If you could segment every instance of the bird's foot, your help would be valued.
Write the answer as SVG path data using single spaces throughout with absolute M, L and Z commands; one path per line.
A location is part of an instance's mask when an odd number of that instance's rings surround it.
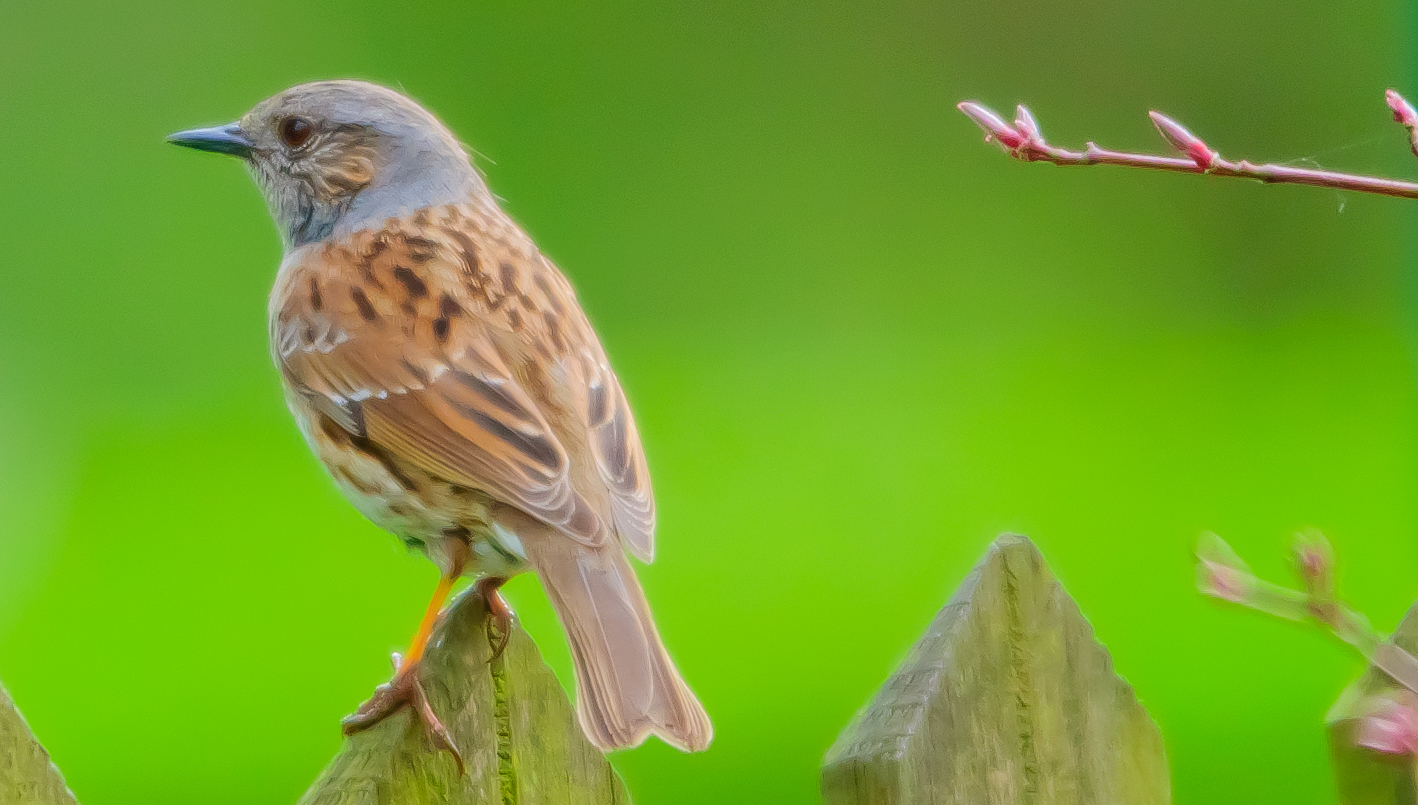
M 411 708 L 415 719 L 419 722 L 437 749 L 447 750 L 457 762 L 459 777 L 465 773 L 464 761 L 448 730 L 432 710 L 420 680 L 421 667 L 418 661 L 405 665 L 397 652 L 393 657 L 396 674 L 392 680 L 377 687 L 373 695 L 352 714 L 342 719 L 342 732 L 348 736 L 370 729 L 407 706 Z
M 499 590 L 507 582 L 506 578 L 495 576 L 487 576 L 478 580 L 475 586 L 477 594 L 483 597 L 491 622 L 496 628 L 495 635 L 496 643 L 493 653 L 488 662 L 493 663 L 501 656 L 509 643 L 514 613 Z

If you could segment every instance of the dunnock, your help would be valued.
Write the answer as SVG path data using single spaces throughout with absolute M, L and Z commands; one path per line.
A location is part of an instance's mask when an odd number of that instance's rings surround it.
M 419 682 L 420 659 L 452 584 L 462 575 L 474 576 L 507 635 L 510 613 L 496 590 L 507 577 L 527 569 L 538 572 L 570 640 L 578 688 L 577 717 L 588 739 L 604 750 L 638 745 L 651 732 L 684 751 L 704 750 L 713 736 L 710 720 L 667 656 L 625 550 L 646 562 L 652 560 L 655 511 L 645 457 L 625 395 L 566 278 L 498 206 L 465 150 L 439 120 L 408 98 L 389 89 L 358 81 L 323 81 L 296 86 L 257 105 L 236 124 L 174 133 L 172 143 L 241 157 L 264 193 L 286 248 L 269 305 L 270 340 L 290 408 L 305 439 L 351 502 L 371 520 L 425 553 L 443 571 L 440 583 L 396 676 L 343 723 L 347 734 L 366 729 L 409 704 L 438 743 L 458 755 L 449 735 L 429 706 Z

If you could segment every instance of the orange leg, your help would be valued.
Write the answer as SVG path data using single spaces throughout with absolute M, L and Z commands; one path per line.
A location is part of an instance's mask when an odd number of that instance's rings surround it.
M 432 633 L 438 623 L 443 605 L 462 570 L 460 561 L 451 571 L 441 577 L 406 656 L 400 659 L 396 654 L 396 674 L 393 680 L 378 687 L 371 698 L 359 707 L 357 711 L 342 721 L 343 734 L 351 735 L 370 729 L 407 706 L 412 706 L 415 718 L 421 721 L 437 748 L 449 750 L 457 763 L 460 777 L 464 770 L 463 760 L 447 729 L 432 710 L 419 679 L 421 661 Z
M 439 619 L 440 614 L 456 580 L 457 576 L 446 575 L 441 577 L 407 653 L 403 659 L 402 666 L 409 666 L 415 664 L 422 658 L 431 634 Z

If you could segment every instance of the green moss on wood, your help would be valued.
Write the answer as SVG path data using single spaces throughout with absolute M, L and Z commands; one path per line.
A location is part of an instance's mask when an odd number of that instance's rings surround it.
M 467 773 L 459 778 L 455 762 L 447 752 L 435 752 L 422 731 L 411 726 L 409 712 L 400 712 L 373 729 L 349 738 L 298 805 L 625 805 L 630 801 L 618 776 L 601 753 L 584 739 L 565 693 L 525 631 L 515 624 L 503 656 L 490 663 L 498 637 L 479 595 L 465 594 L 454 603 L 425 657 L 425 691 L 434 710 L 449 729 L 464 758 Z
M 505 657 L 499 656 L 489 664 L 492 677 L 494 697 L 494 720 L 497 742 L 496 747 L 501 801 L 502 805 L 517 805 L 516 773 L 512 755 L 511 707 L 508 698 L 509 683 Z M 495 653 L 501 644 L 502 635 L 494 619 L 488 619 L 486 630 L 489 644 Z

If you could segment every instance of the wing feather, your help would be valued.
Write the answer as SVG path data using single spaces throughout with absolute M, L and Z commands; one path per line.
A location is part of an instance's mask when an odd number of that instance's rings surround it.
M 628 550 L 642 561 L 652 562 L 654 553 L 655 509 L 647 463 L 632 414 L 619 381 L 602 358 L 592 364 L 585 387 L 587 396 L 587 423 L 591 430 L 590 445 L 599 474 L 611 492 L 612 518 L 618 535 Z
M 408 222 L 391 221 L 377 232 L 358 233 L 345 242 L 296 250 L 281 270 L 271 309 L 273 351 L 287 383 L 343 428 L 368 439 L 389 453 L 449 482 L 485 491 L 587 545 L 601 544 L 613 530 L 627 550 L 647 562 L 653 557 L 654 505 L 643 449 L 625 396 L 567 281 L 508 220 L 481 221 L 467 209 L 429 214 L 412 234 Z M 580 472 L 566 444 L 583 451 Z
M 365 273 L 358 270 L 358 253 L 310 253 L 282 270 L 288 276 L 273 299 L 272 342 L 285 381 L 323 415 L 390 454 L 448 482 L 484 491 L 517 507 L 588 546 L 604 542 L 607 530 L 586 501 L 573 489 L 569 457 L 538 403 L 522 387 L 492 342 L 498 335 L 487 318 L 466 314 L 466 292 L 455 285 L 431 303 L 429 289 L 447 285 L 436 266 L 427 266 L 419 283 L 409 282 L 395 243 L 380 250 L 406 281 L 379 283 L 378 264 Z M 447 315 L 454 309 L 464 312 L 453 326 Z

